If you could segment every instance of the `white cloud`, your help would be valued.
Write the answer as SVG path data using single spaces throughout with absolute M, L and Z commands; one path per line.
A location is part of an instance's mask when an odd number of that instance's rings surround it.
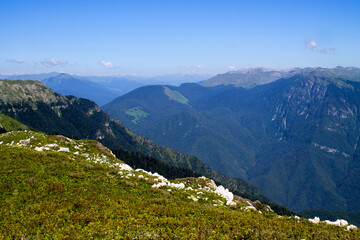
M 107 61 L 104 61 L 104 60 L 99 63 L 101 64 L 107 68 L 110 69 L 114 68 L 113 64 L 111 62 Z
M 236 69 L 236 66 L 231 65 L 229 66 L 228 67 L 229 70 L 233 70 Z
M 9 62 L 21 64 L 25 62 L 21 59 L 11 59 L 7 61 L 9 61 Z
M 312 50 L 318 46 L 318 43 L 316 41 L 308 39 L 308 41 L 307 39 L 304 43 L 306 48 Z
M 49 68 L 51 68 L 57 66 L 64 66 L 68 64 L 66 61 L 60 61 L 53 59 L 55 58 L 49 58 L 51 59 L 47 59 L 41 62 L 41 64 Z
M 325 55 L 330 54 L 334 55 L 336 51 L 336 49 L 334 47 L 330 48 L 320 48 L 320 44 L 314 40 L 311 39 L 307 39 L 304 43 L 305 44 L 305 48 L 318 53 L 325 54 Z

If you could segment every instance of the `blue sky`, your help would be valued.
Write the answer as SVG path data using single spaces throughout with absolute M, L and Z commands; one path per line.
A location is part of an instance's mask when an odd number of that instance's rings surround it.
M 360 0 L 326 1 L 231 1 L 227 0 L 211 1 L 182 0 L 150 1 L 125 0 L 111 1 L 74 1 L 1 0 L 0 5 L 0 73 L 7 74 L 38 73 L 55 71 L 86 75 L 158 75 L 176 73 L 195 74 L 215 74 L 246 67 L 258 67 L 281 68 L 316 66 L 322 67 L 349 66 L 360 67 Z

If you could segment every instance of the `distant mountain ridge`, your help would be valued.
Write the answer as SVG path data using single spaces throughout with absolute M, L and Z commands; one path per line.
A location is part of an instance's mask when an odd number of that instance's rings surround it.
M 349 67 L 346 68 L 342 67 L 337 67 L 332 69 L 320 68 L 301 68 L 279 69 L 262 68 L 258 67 L 259 68 L 246 68 L 217 75 L 213 77 L 208 80 L 201 83 L 202 86 L 211 87 L 219 85 L 231 85 L 236 87 L 251 88 L 278 80 L 282 78 L 288 78 L 297 74 L 305 74 L 313 72 L 316 72 L 317 75 L 323 74 L 334 77 L 336 76 L 340 77 L 344 77 L 349 80 L 356 81 L 360 76 L 360 72 L 359 68 Z
M 203 74 L 205 75 L 194 74 L 190 75 L 184 74 L 172 74 L 152 77 L 130 76 L 87 76 L 73 75 L 65 73 L 49 72 L 51 73 L 15 75 L 0 75 L 0 78 L 12 80 L 37 80 L 42 82 L 55 91 L 63 95 L 72 95 L 81 98 L 89 99 L 95 102 L 100 106 L 104 105 L 117 97 L 140 87 L 151 84 L 166 84 L 177 85 L 186 82 L 197 82 L 206 80 L 212 76 Z
M 79 98 L 83 98 L 90 99 L 95 102 L 100 106 L 105 104 L 109 102 L 118 96 L 117 92 L 106 88 L 99 84 L 85 79 L 70 75 L 68 74 L 62 73 L 57 76 L 52 77 L 42 80 L 43 83 L 55 91 L 63 95 L 71 95 L 75 96 Z
M 315 209 L 334 209 L 350 211 L 358 211 L 360 207 L 359 203 L 360 161 L 358 146 L 360 131 L 360 70 L 356 68 L 337 68 L 332 69 L 316 68 L 297 69 L 298 73 L 269 83 L 247 89 L 222 84 L 215 87 L 204 87 L 194 84 L 185 84 L 178 87 L 166 87 L 188 99 L 187 105 L 167 97 L 163 86 L 144 87 L 118 98 L 103 107 L 113 117 L 120 120 L 133 131 L 146 136 L 158 143 L 197 156 L 216 170 L 230 176 L 240 176 L 248 180 L 272 198 L 294 210 Z M 133 122 L 136 116 L 138 121 Z

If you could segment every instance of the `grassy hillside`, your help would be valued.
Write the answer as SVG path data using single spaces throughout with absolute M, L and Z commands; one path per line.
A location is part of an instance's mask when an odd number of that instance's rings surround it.
M 0 112 L 0 128 L 2 132 L 11 131 L 29 130 L 31 130 L 31 128 L 15 120 Z
M 139 170 L 134 170 L 115 158 L 110 151 L 98 142 L 90 140 L 73 140 L 60 136 L 53 136 L 27 131 L 7 133 L 0 135 L 1 150 L 0 155 L 0 178 L 1 182 L 0 201 L 0 239 L 7 239 L 131 239 L 286 239 L 359 239 L 359 231 L 353 230 L 348 231 L 343 227 L 332 226 L 322 223 L 314 224 L 303 218 L 299 219 L 292 217 L 279 217 L 262 204 L 235 197 L 206 178 L 192 178 L 169 181 L 158 175 Z

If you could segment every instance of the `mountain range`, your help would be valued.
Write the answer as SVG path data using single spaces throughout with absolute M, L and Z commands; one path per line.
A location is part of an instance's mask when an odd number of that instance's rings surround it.
M 231 71 L 223 74 L 219 74 L 201 83 L 202 86 L 211 87 L 221 85 L 231 85 L 237 87 L 247 88 L 247 89 L 272 82 L 278 80 L 282 78 L 288 78 L 294 75 L 304 73 L 310 73 L 314 71 L 314 69 L 318 72 L 333 77 L 345 77 L 346 79 L 353 80 L 357 81 L 360 76 L 360 72 L 358 68 L 350 68 L 338 67 L 331 69 L 320 68 L 300 68 L 278 69 L 264 68 L 258 67 L 256 68 L 245 68 L 234 71 Z
M 102 110 L 93 102 L 89 100 L 72 96 L 64 96 L 55 92 L 39 81 L 5 80 L 0 80 L 0 112 L 34 129 L 50 134 L 60 134 L 78 139 L 95 139 L 111 149 L 120 156 L 127 159 L 137 166 L 148 166 L 150 165 L 136 160 L 147 158 L 162 170 L 167 169 L 175 174 L 182 173 L 185 178 L 187 173 L 192 176 L 202 175 L 206 176 L 227 187 L 239 195 L 245 196 L 251 199 L 258 199 L 270 203 L 269 199 L 262 194 L 259 190 L 240 178 L 230 178 L 216 172 L 209 167 L 196 157 L 177 152 L 165 146 L 158 146 L 148 139 L 144 137 L 134 134 L 126 128 L 117 120 L 112 119 L 107 113 Z M 275 204 L 271 205 L 276 211 L 291 214 L 288 210 Z M 170 173 L 168 177 L 172 177 Z
M 277 76 L 266 81 L 260 80 L 252 86 L 245 83 L 242 88 L 237 81 L 219 81 L 215 83 L 211 79 L 201 84 L 183 84 L 177 87 L 163 85 L 142 87 L 118 98 L 103 107 L 112 117 L 119 120 L 132 131 L 145 136 L 157 143 L 198 157 L 215 170 L 232 177 L 240 177 L 255 185 L 273 200 L 296 211 L 308 209 L 322 209 L 356 211 L 360 210 L 359 199 L 360 163 L 358 146 L 359 142 L 360 72 L 359 68 L 345 68 L 339 67 L 334 69 L 314 68 L 296 69 L 280 72 L 257 69 L 239 73 L 229 73 L 250 79 L 268 75 Z M 215 87 L 203 87 L 210 83 Z
M 51 73 L 15 75 L 0 75 L 0 79 L 19 80 L 37 80 L 42 82 L 56 92 L 65 95 L 72 95 L 81 98 L 85 98 L 93 101 L 100 106 L 101 106 L 124 94 L 142 86 L 153 84 L 166 84 L 177 85 L 186 82 L 198 82 L 206 80 L 212 76 L 210 75 L 202 74 L 185 75 L 187 74 L 173 74 L 149 77 L 135 76 L 87 76 L 73 75 L 65 73 L 49 72 Z

